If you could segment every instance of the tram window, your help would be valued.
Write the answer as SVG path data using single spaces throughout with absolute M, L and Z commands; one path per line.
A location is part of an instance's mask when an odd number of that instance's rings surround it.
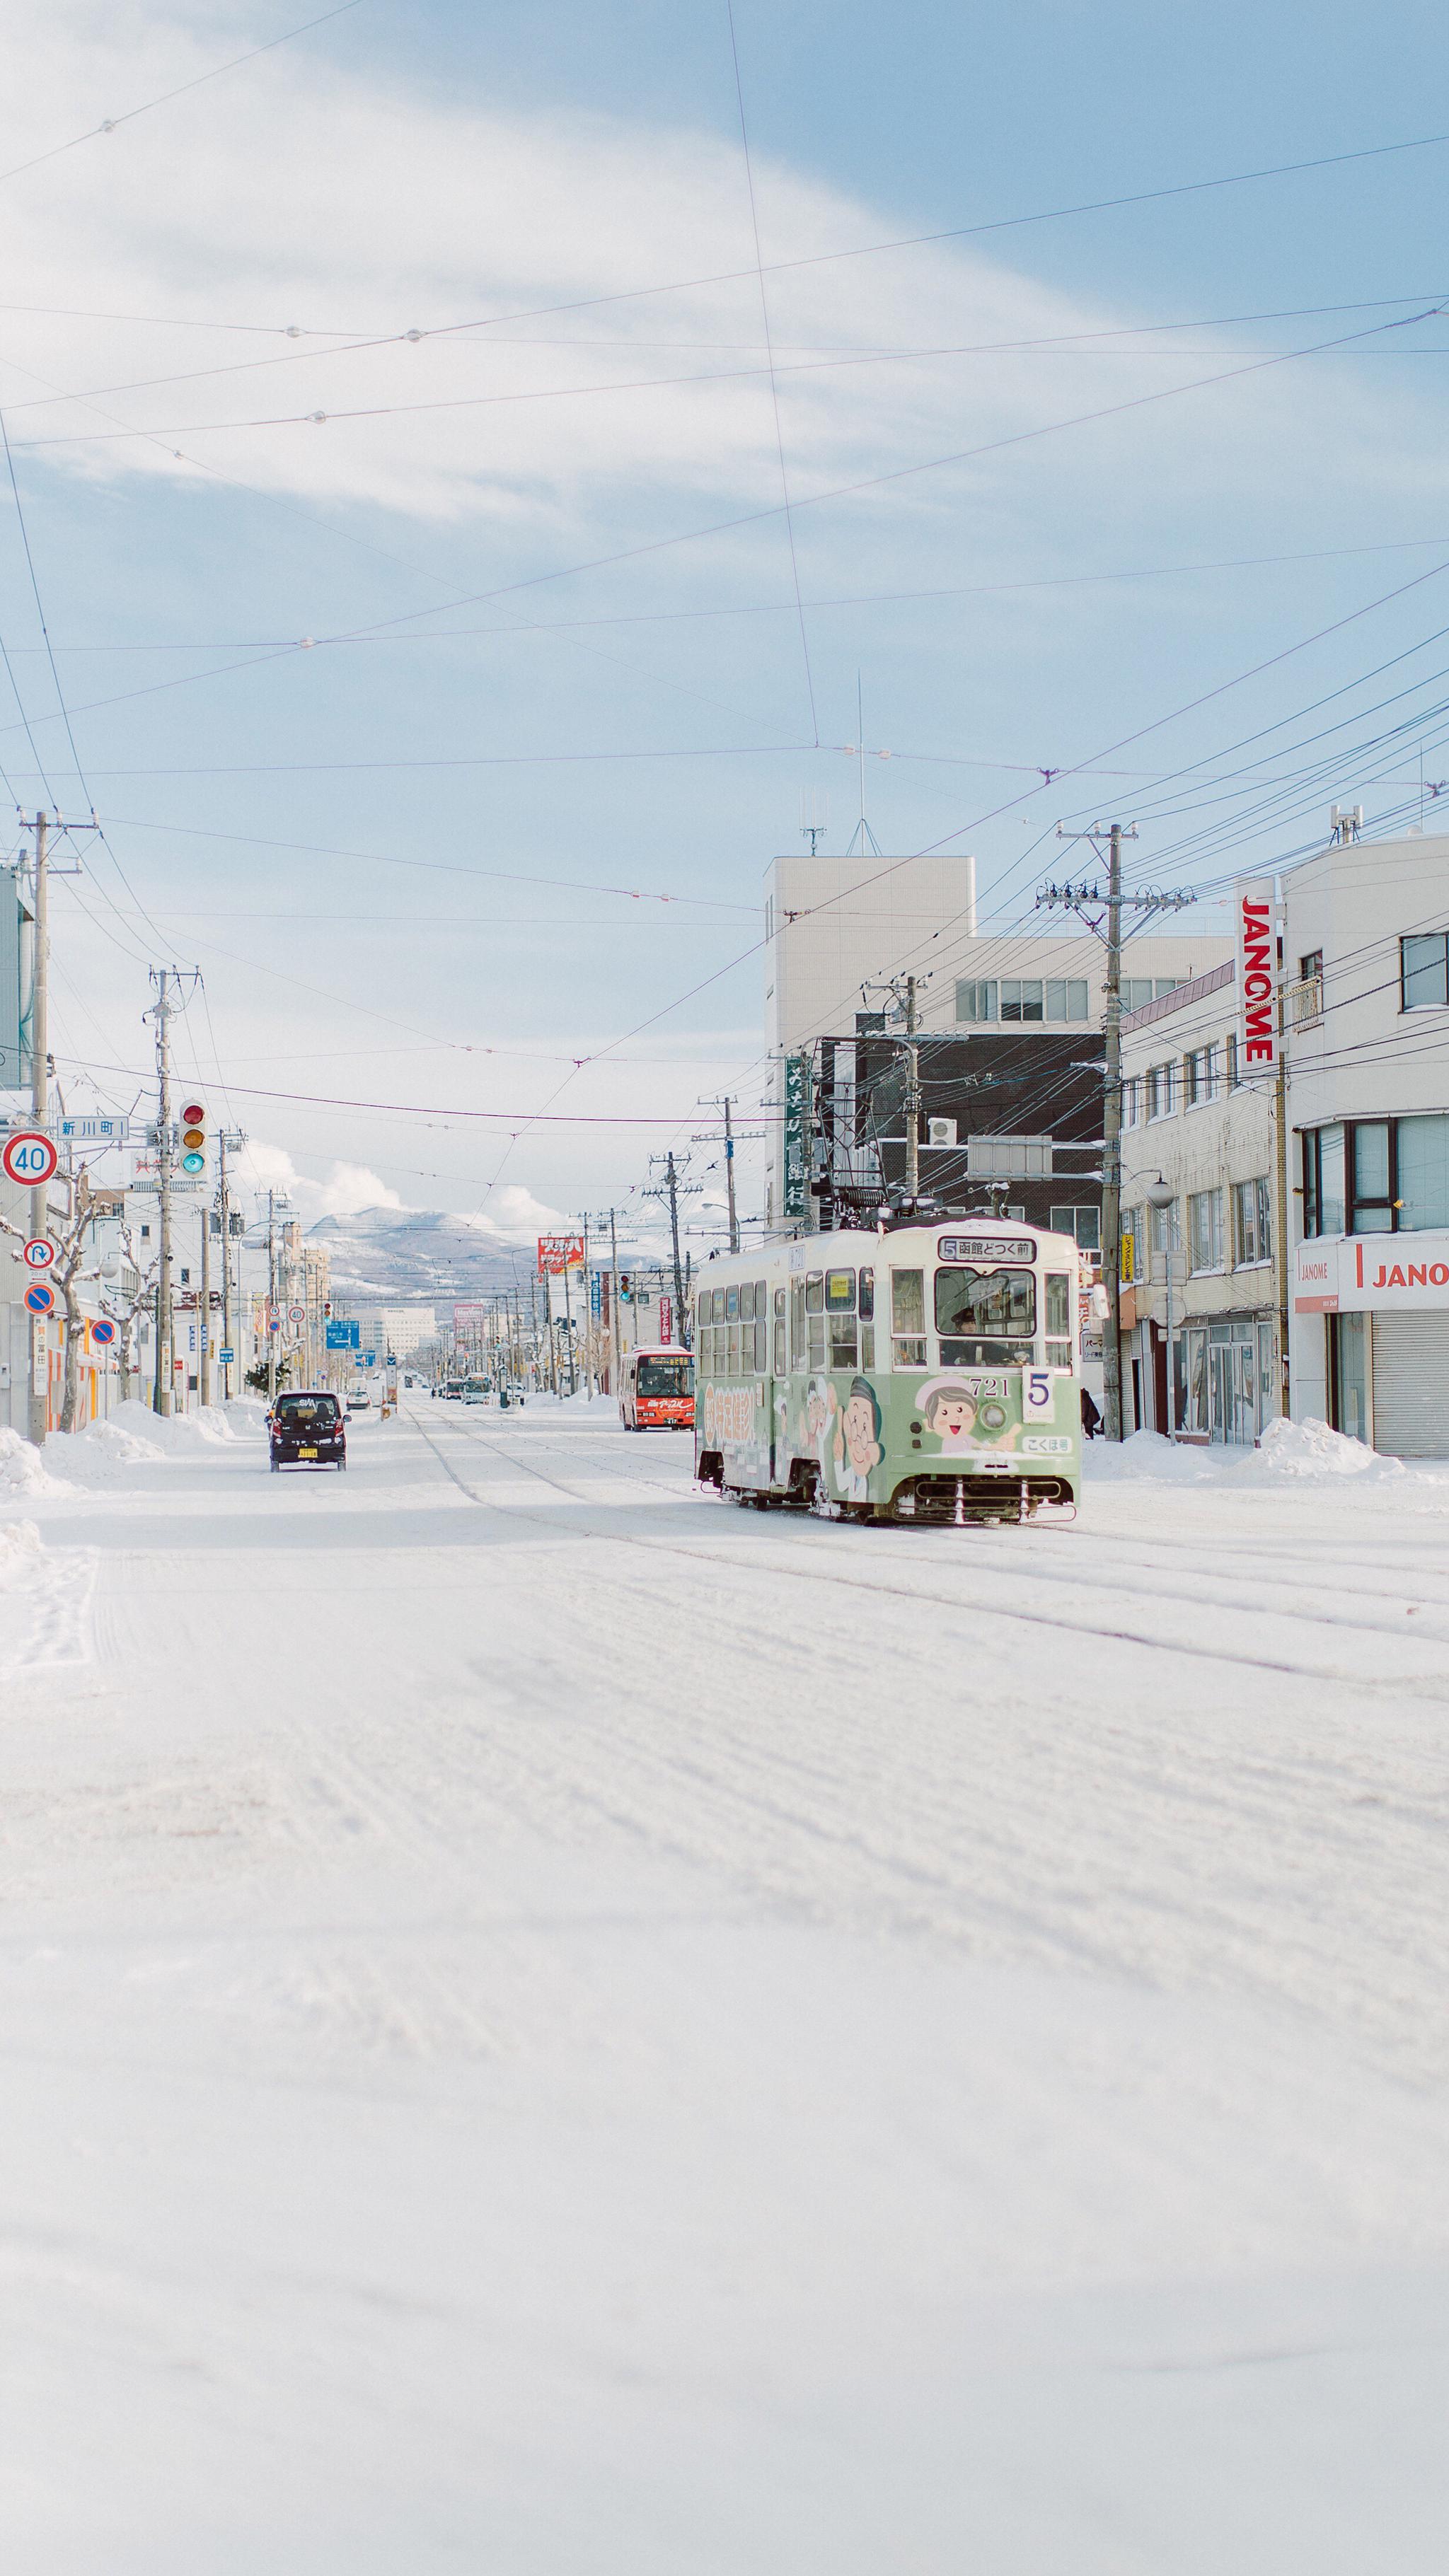
M 920 1269 L 891 1271 L 892 1331 L 894 1365 L 903 1368 L 923 1368 L 928 1364 L 925 1330 L 924 1275 Z
M 805 1298 L 805 1284 L 803 1278 L 797 1277 L 791 1281 L 790 1297 L 792 1369 L 801 1370 L 805 1367 L 807 1348 Z
M 941 1267 L 935 1274 L 935 1312 L 942 1366 L 1030 1364 L 1036 1319 L 1035 1275 L 1030 1269 L 1001 1267 L 987 1272 L 967 1267 Z
M 741 1321 L 752 1321 L 755 1313 L 755 1293 L 754 1282 L 741 1283 L 739 1294 L 739 1310 Z
M 863 1321 L 874 1317 L 874 1274 L 871 1268 L 863 1268 L 859 1274 L 858 1311 Z
M 739 1292 L 737 1287 L 729 1287 L 725 1293 L 725 1312 L 727 1320 L 732 1322 L 737 1321 L 739 1314 Z
M 776 1318 L 783 1318 L 786 1313 L 786 1289 L 782 1286 L 777 1286 L 774 1291 L 773 1310 Z
M 834 1369 L 854 1369 L 858 1366 L 856 1318 L 853 1313 L 834 1312 L 829 1315 L 830 1353 L 830 1366 Z
M 806 1275 L 806 1308 L 808 1313 L 820 1313 L 824 1306 L 824 1280 L 822 1272 L 813 1272 Z
M 1051 1368 L 1070 1369 L 1072 1365 L 1072 1282 L 1068 1274 L 1048 1273 L 1046 1280 L 1046 1363 Z
M 782 1378 L 787 1372 L 787 1331 L 784 1309 L 785 1305 L 784 1290 L 775 1291 L 776 1313 L 774 1323 L 774 1375 Z
M 757 1374 L 764 1375 L 769 1369 L 769 1326 L 764 1307 L 764 1288 L 760 1292 L 760 1308 L 754 1328 L 754 1367 Z
M 770 1312 L 768 1284 L 760 1280 L 755 1286 L 754 1299 L 754 1312 L 757 1322 L 766 1319 Z
M 853 1313 L 855 1308 L 855 1274 L 853 1270 L 841 1270 L 825 1274 L 825 1301 L 827 1310 L 833 1313 Z

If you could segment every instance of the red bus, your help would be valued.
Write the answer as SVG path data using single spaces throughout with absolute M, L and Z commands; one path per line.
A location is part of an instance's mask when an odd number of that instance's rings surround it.
M 639 1347 L 622 1354 L 619 1415 L 624 1428 L 632 1432 L 658 1426 L 676 1430 L 692 1430 L 694 1421 L 694 1368 L 691 1353 L 675 1347 Z

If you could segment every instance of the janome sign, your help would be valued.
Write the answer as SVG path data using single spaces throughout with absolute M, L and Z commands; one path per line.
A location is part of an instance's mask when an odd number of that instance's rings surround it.
M 1294 1309 L 1299 1313 L 1449 1309 L 1449 1233 L 1413 1231 L 1392 1235 L 1305 1241 L 1296 1248 Z
M 1237 969 L 1240 1004 L 1240 1042 L 1246 1069 L 1273 1070 L 1277 1063 L 1278 1041 L 1276 1018 L 1277 959 L 1272 880 L 1258 880 L 1238 885 Z

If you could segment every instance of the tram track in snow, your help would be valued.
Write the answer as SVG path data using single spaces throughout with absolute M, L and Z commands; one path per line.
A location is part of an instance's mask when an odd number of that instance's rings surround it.
M 1267 1604 L 1272 1616 L 1399 1639 L 1404 1633 L 1396 1619 L 1369 1620 L 1338 1617 L 1330 1605 L 1348 1596 L 1392 1609 L 1395 1597 L 1376 1586 L 1345 1582 L 1338 1570 L 1315 1569 L 1309 1551 L 1242 1542 L 1230 1552 L 1234 1562 L 1223 1570 L 1222 1580 L 1247 1584 L 1275 1596 Z M 1240 1602 L 1201 1591 L 1164 1590 L 1158 1583 L 1128 1581 L 1076 1563 L 1058 1570 L 1022 1560 L 1018 1538 L 977 1527 L 969 1533 L 972 1560 L 985 1558 L 1017 1580 L 1118 1594 L 1126 1590 L 1153 1601 L 1176 1601 L 1192 1609 L 1237 1608 Z M 1072 1546 L 1153 1552 L 1202 1560 L 1198 1542 L 1081 1528 L 1079 1523 L 1070 1533 Z M 1284 1608 L 1275 1595 L 1281 1577 L 1256 1570 L 1267 1555 L 1291 1570 L 1304 1589 L 1327 1596 L 1329 1607 Z M 923 1533 L 893 1524 L 888 1532 L 893 1555 L 911 1565 L 928 1565 L 936 1542 L 950 1533 Z M 676 1480 L 645 1474 L 631 1462 L 614 1465 L 614 1471 L 677 1502 L 688 1498 Z M 1442 1598 L 1403 1599 L 1402 1616 L 1424 1613 L 1449 1620 L 1449 1572 L 1444 1571 Z M 774 1543 L 790 1545 L 792 1523 L 797 1529 L 803 1516 L 789 1513 L 771 1533 Z M 498 1450 L 529 1469 L 533 1464 L 515 1444 Z M 582 1489 L 549 1479 L 581 1502 L 599 1499 Z M 528 1445 L 541 1441 L 557 1456 L 560 1443 L 532 1433 Z M 469 1426 L 448 1424 L 468 1438 L 480 1438 Z M 869 1535 L 850 1524 L 857 1542 Z M 1056 1531 L 1065 1541 L 1069 1534 L 1064 1525 Z M 1052 1524 L 1035 1532 L 1051 1536 Z M 1449 1636 L 1436 1639 L 1449 1651 Z M 1440 1572 L 1442 1550 L 1432 1570 Z
M 1206 1662 L 1354 1688 L 1390 1700 L 1406 1695 L 1449 1703 L 1449 1665 L 1442 1671 L 1364 1675 L 1326 1664 L 1258 1654 L 1200 1640 L 1157 1636 L 1145 1631 L 962 1594 L 885 1581 L 852 1568 L 837 1571 L 808 1561 L 813 1549 L 783 1530 L 769 1532 L 769 1556 L 592 1525 L 579 1525 L 579 1535 L 649 1554 L 666 1554 L 740 1576 L 788 1574 L 813 1583 L 1102 1640 Z M 448 1423 L 447 1432 L 528 1473 L 572 1503 L 597 1510 L 598 1499 L 524 1455 L 522 1444 L 460 1423 Z M 1336 1619 L 1322 1611 L 1285 1608 L 1274 1603 L 1267 1615 L 1286 1622 L 1409 1643 L 1402 1629 L 1383 1621 Z M 991 1559 L 1015 1580 L 1120 1595 L 1122 1587 L 1075 1571 L 1058 1572 L 1007 1560 L 999 1546 Z M 525 1507 L 505 1505 L 469 1485 L 446 1456 L 440 1442 L 413 1414 L 413 1423 L 452 1481 L 473 1503 L 507 1517 L 542 1520 Z M 1139 1596 L 1201 1612 L 1227 1606 L 1196 1595 L 1137 1585 Z M 679 1489 L 656 1478 L 639 1478 L 679 1499 Z M 906 1562 L 923 1565 L 923 1555 L 913 1550 Z M 832 1525 L 838 1540 L 847 1536 L 844 1526 Z M 1337 1595 L 1342 1587 L 1324 1584 Z

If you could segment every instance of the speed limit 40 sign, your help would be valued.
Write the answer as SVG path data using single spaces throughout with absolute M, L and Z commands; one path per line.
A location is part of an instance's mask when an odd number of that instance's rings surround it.
M 42 1186 L 52 1178 L 58 1168 L 58 1153 L 54 1142 L 40 1131 L 19 1131 L 9 1136 L 0 1152 L 0 1167 L 11 1182 L 24 1187 Z

